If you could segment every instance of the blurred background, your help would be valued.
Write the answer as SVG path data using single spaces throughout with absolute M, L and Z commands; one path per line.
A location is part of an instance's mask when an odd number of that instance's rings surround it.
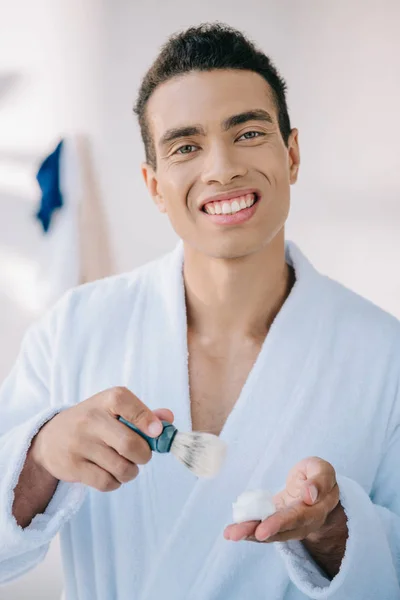
M 287 229 L 288 237 L 296 241 L 317 267 L 400 318 L 400 123 L 398 112 L 400 101 L 400 4 L 398 0 L 246 0 L 204 0 L 200 4 L 179 0 L 84 0 L 0 0 L 0 382 L 5 378 L 15 359 L 24 332 L 69 286 L 107 274 L 129 270 L 171 249 L 177 240 L 166 218 L 158 213 L 146 191 L 139 172 L 144 153 L 132 108 L 140 81 L 164 41 L 172 32 L 201 22 L 219 20 L 245 31 L 274 61 L 288 83 L 289 110 L 293 126 L 299 128 L 302 163 L 299 181 L 292 189 L 292 210 Z M 58 211 L 47 234 L 35 216 L 42 194 L 35 176 L 44 158 L 53 151 L 62 138 L 69 152 L 69 168 L 64 167 L 64 187 L 71 204 Z M 17 582 L 0 589 L 0 600 L 61 598 L 62 578 L 58 545 L 56 540 L 43 564 Z M 77 233 L 83 222 L 85 234 L 83 244 Z M 76 142 L 84 139 L 84 149 Z

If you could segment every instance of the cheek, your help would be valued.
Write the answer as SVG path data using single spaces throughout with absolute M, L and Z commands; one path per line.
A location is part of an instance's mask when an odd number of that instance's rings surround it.
M 178 211 L 182 211 L 182 208 L 186 207 L 188 194 L 189 194 L 195 180 L 192 170 L 185 165 L 172 165 L 170 169 L 160 178 L 159 184 L 159 188 L 165 204 L 167 212 L 176 214 Z
M 272 185 L 279 186 L 288 182 L 290 174 L 288 155 L 284 146 L 279 145 L 277 146 L 267 146 L 262 156 L 260 154 L 257 158 L 257 163 L 256 168 L 267 177 Z

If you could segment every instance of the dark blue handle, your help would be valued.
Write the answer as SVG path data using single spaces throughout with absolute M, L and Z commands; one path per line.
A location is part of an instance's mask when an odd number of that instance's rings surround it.
M 162 421 L 163 429 L 162 433 L 158 437 L 154 438 L 148 436 L 144 433 L 132 423 L 119 416 L 118 419 L 126 425 L 136 433 L 146 440 L 152 450 L 159 453 L 165 453 L 169 452 L 173 441 L 176 434 L 177 430 L 174 425 L 166 421 Z

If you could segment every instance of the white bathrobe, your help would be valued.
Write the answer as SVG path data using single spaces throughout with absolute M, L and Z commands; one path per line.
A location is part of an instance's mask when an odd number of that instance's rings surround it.
M 0 582 L 7 583 L 41 562 L 51 540 L 60 529 L 67 600 L 298 600 L 309 597 L 336 600 L 390 600 L 400 598 L 400 325 L 395 319 L 338 284 L 319 274 L 293 244 L 287 245 L 287 260 L 295 269 L 297 282 L 272 326 L 238 400 L 220 434 L 229 447 L 226 463 L 216 480 L 198 480 L 170 455 L 155 455 L 137 479 L 108 494 L 74 484 L 60 483 L 44 515 L 38 515 L 24 531 L 18 527 L 11 513 L 13 491 L 31 439 L 40 426 L 55 413 L 113 386 L 127 386 L 152 409 L 165 406 L 173 410 L 179 430 L 191 429 L 187 355 L 186 315 L 182 274 L 183 247 L 181 242 L 172 253 L 133 272 L 74 289 L 25 337 L 18 363 L 0 392 Z M 331 462 L 337 471 L 342 503 L 348 516 L 349 539 L 339 574 L 331 581 L 320 571 L 299 542 L 280 544 L 235 543 L 224 540 L 223 528 L 232 521 L 232 502 L 246 489 L 282 489 L 289 469 L 305 457 L 315 455 Z

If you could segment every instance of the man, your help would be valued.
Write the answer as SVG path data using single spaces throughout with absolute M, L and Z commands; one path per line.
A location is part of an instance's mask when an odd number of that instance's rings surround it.
M 182 241 L 172 253 L 133 272 L 74 289 L 26 336 L 17 365 L 3 386 L 1 397 L 0 579 L 4 584 L 41 562 L 51 540 L 60 529 L 68 600 L 156 599 L 209 600 L 331 598 L 337 600 L 400 598 L 400 408 L 399 395 L 400 327 L 396 320 L 333 281 L 318 274 L 294 244 L 285 244 L 284 228 L 290 205 L 290 185 L 296 182 L 300 165 L 298 131 L 290 128 L 284 82 L 268 58 L 238 32 L 222 25 L 203 25 L 170 38 L 142 82 L 136 107 L 146 152 L 143 177 L 160 211 L 166 213 Z M 160 419 L 174 420 L 179 430 L 206 430 L 220 435 L 230 447 L 226 462 L 216 480 L 198 480 L 171 456 L 152 456 L 146 442 L 117 419 L 120 415 L 153 437 L 161 433 Z M 271 488 L 278 511 L 264 521 L 230 525 L 232 503 L 243 490 Z

